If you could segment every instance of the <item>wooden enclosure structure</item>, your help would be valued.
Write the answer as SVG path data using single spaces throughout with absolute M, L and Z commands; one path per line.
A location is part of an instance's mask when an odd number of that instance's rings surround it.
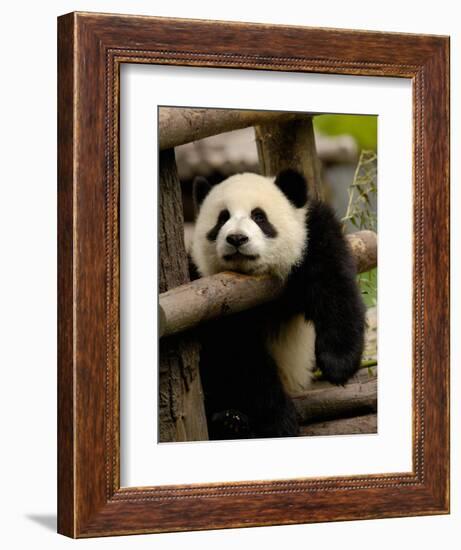
M 199 370 L 199 347 L 193 328 L 202 322 L 222 316 L 251 308 L 275 298 L 282 289 L 277 281 L 268 277 L 254 277 L 231 273 L 223 273 L 189 282 L 187 255 L 184 242 L 184 224 L 180 184 L 175 161 L 174 147 L 223 132 L 254 126 L 261 171 L 263 175 L 274 176 L 283 168 L 293 168 L 304 174 L 309 183 L 311 194 L 318 198 L 323 198 L 319 161 L 317 156 L 311 115 L 280 112 L 247 111 L 211 109 L 160 108 L 159 113 L 159 332 L 159 442 L 204 440 L 208 438 Z M 325 421 L 316 433 L 332 433 L 328 423 L 336 420 L 324 412 L 323 402 L 334 402 L 333 410 L 355 407 L 354 411 L 360 416 L 359 425 L 368 427 L 376 424 L 376 379 L 363 380 L 363 373 L 342 392 L 331 387 L 325 399 L 316 395 L 297 396 L 295 400 L 299 415 L 306 420 Z M 376 234 L 369 231 L 361 231 L 347 237 L 357 264 L 358 272 L 366 271 L 376 266 L 377 258 Z M 333 433 L 354 433 L 354 427 L 336 422 Z M 311 428 L 302 433 L 314 434 Z

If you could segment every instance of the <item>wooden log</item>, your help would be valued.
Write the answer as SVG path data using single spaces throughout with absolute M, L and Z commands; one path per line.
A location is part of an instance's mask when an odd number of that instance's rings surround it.
M 301 423 L 309 423 L 363 415 L 377 412 L 377 379 L 375 375 L 368 380 L 363 382 L 351 382 L 342 387 L 331 386 L 328 388 L 314 389 L 292 397 Z
M 363 365 L 367 362 L 362 361 L 360 369 L 357 372 L 348 382 L 348 384 L 359 384 L 368 382 L 377 378 L 377 362 L 374 362 L 374 366 L 372 368 Z M 322 378 L 318 379 L 315 379 L 312 386 L 308 391 L 329 390 L 334 387 L 327 381 Z
M 203 322 L 248 309 L 275 299 L 280 293 L 282 289 L 281 283 L 276 279 L 261 276 L 255 277 L 228 272 L 224 272 L 179 286 L 161 294 L 159 302 L 159 322 L 160 336 L 172 335 L 191 328 Z M 377 254 L 376 245 L 377 241 L 376 234 L 370 231 L 362 231 L 346 237 L 356 260 L 359 273 L 376 265 Z
M 162 339 L 160 343 L 159 362 L 159 442 L 203 440 L 208 439 L 207 427 L 201 385 L 198 368 L 199 358 L 199 346 L 191 334 L 184 334 Z M 177 174 L 174 153 L 172 149 L 160 153 L 159 160 L 160 173 L 159 218 L 159 291 L 163 292 L 189 281 L 187 256 L 184 245 L 182 205 L 179 180 Z
M 346 418 L 314 423 L 300 427 L 300 436 L 315 436 L 338 435 L 367 434 L 373 434 L 377 433 L 377 414 L 369 414 L 350 418 Z
M 281 283 L 275 279 L 267 277 L 256 277 L 230 272 L 224 272 L 211 276 L 202 278 L 185 285 L 179 287 L 160 295 L 160 317 L 163 321 L 163 326 L 160 325 L 161 335 L 171 335 L 191 328 L 203 322 L 230 314 L 249 309 L 275 298 L 282 289 Z
M 159 107 L 159 145 L 160 151 L 222 133 L 244 128 L 271 121 L 285 121 L 293 119 L 298 115 L 288 112 L 226 109 L 182 108 L 168 107 Z
M 312 117 L 298 114 L 295 118 L 288 120 L 280 120 L 272 121 L 256 126 L 255 131 L 261 174 L 268 176 L 275 176 L 282 170 L 288 168 L 297 170 L 304 175 L 308 183 L 310 196 L 314 198 L 323 198 L 320 163 L 317 154 L 312 121 Z
M 377 266 L 377 236 L 375 232 L 368 230 L 364 230 L 349 234 L 346 236 L 349 246 L 356 261 L 357 273 L 363 273 Z

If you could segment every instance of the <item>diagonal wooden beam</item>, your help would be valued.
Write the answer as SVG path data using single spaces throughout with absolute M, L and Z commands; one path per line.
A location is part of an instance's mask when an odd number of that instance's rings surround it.
M 159 300 L 159 336 L 169 336 L 194 327 L 206 321 L 242 311 L 270 301 L 276 298 L 282 290 L 282 284 L 276 279 L 264 276 L 257 277 L 228 272 L 223 272 L 209 277 L 205 277 L 184 285 L 179 286 L 161 294 Z M 377 260 L 377 235 L 371 231 L 360 231 L 346 237 L 356 261 L 358 272 L 364 272 L 376 266 Z

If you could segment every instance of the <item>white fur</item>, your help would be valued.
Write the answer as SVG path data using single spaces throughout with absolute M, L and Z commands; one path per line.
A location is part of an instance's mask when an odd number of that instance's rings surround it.
M 306 389 L 310 384 L 312 380 L 312 373 L 315 367 L 315 329 L 313 323 L 306 322 L 303 315 L 297 315 L 292 318 L 282 326 L 277 335 L 268 339 L 267 343 L 269 352 L 277 365 L 282 382 L 287 392 L 292 393 L 298 393 Z
M 195 226 L 191 254 L 194 262 L 202 276 L 208 276 L 224 270 L 231 270 L 251 274 L 270 274 L 285 279 L 291 270 L 302 258 L 307 244 L 307 233 L 305 220 L 306 208 L 297 208 L 292 205 L 284 194 L 274 183 L 274 179 L 248 173 L 232 176 L 212 189 L 203 202 Z M 295 393 L 304 390 L 309 384 L 315 361 L 315 330 L 312 323 L 308 323 L 299 315 L 294 317 L 282 326 L 276 337 L 268 338 L 267 344 L 269 352 L 277 364 L 282 382 L 288 392 Z M 226 238 L 231 233 L 244 234 L 249 238 L 248 242 L 239 249 L 243 254 L 259 256 L 257 260 L 240 259 L 229 261 L 224 259 L 225 254 L 231 254 L 236 249 L 227 243 Z M 264 210 L 270 223 L 275 227 L 278 235 L 274 238 L 268 238 L 251 218 L 252 210 L 259 207 Z M 230 212 L 230 218 L 219 231 L 216 241 L 210 242 L 206 236 L 216 223 L 220 212 L 226 209 Z
M 271 274 L 284 279 L 293 266 L 301 260 L 307 241 L 305 218 L 305 208 L 297 209 L 291 204 L 283 193 L 274 183 L 274 179 L 250 173 L 234 175 L 213 188 L 203 202 L 196 222 L 191 253 L 194 262 L 203 277 L 222 271 L 229 270 L 252 274 Z M 240 248 L 241 253 L 260 256 L 257 260 L 240 259 L 231 261 L 225 260 L 223 256 L 232 252 L 231 247 L 226 241 L 227 235 L 238 232 L 249 237 L 249 241 Z M 274 238 L 268 238 L 251 218 L 251 211 L 257 207 L 262 208 L 266 213 L 270 222 L 276 228 L 278 235 Z M 210 242 L 205 236 L 215 226 L 219 213 L 225 209 L 229 210 L 230 218 L 221 229 L 215 242 Z

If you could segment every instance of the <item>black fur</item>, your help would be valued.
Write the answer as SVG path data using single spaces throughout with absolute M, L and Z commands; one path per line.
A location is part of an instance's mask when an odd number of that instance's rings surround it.
M 364 343 L 365 310 L 356 281 L 356 270 L 339 223 L 330 207 L 318 201 L 310 201 L 306 218 L 308 241 L 303 260 L 289 275 L 283 296 L 275 302 L 203 325 L 200 329 L 202 347 L 200 365 L 210 439 L 293 436 L 299 434 L 295 409 L 290 397 L 285 393 L 274 361 L 266 350 L 266 338 L 270 331 L 276 332 L 284 320 L 301 313 L 314 324 L 316 332 L 316 362 L 326 379 L 335 384 L 343 384 L 359 369 Z M 299 195 L 291 198 L 301 203 L 302 193 L 298 190 Z
M 286 196 L 288 199 L 295 207 L 300 208 L 304 206 L 308 199 L 308 190 L 306 182 L 303 176 L 295 170 L 287 169 L 280 172 L 275 179 L 275 183 Z
M 194 179 L 192 192 L 195 212 L 199 211 L 201 205 L 211 189 L 212 189 L 212 185 L 208 181 L 207 179 L 201 176 L 199 176 Z
M 268 321 L 271 316 L 266 306 L 249 311 L 222 318 L 219 322 L 211 322 L 201 327 L 201 350 L 200 367 L 210 439 L 237 439 L 253 437 L 273 437 L 298 435 L 298 428 L 296 414 L 293 403 L 285 393 L 275 363 L 265 349 L 265 336 L 269 330 Z
M 278 304 L 286 314 L 302 312 L 307 320 L 313 321 L 316 332 L 316 363 L 327 380 L 334 384 L 344 384 L 359 368 L 364 345 L 365 309 L 356 280 L 356 267 L 342 232 L 341 226 L 330 207 L 318 201 L 312 201 L 308 209 L 309 213 L 307 217 L 308 239 L 307 249 L 303 262 L 292 270 L 287 283 L 285 294 Z
M 268 219 L 266 214 L 263 209 L 259 208 L 255 208 L 251 213 L 251 217 L 253 221 L 257 224 L 266 236 L 270 238 L 275 238 L 278 234 L 275 228 Z
M 214 241 L 216 240 L 220 230 L 223 225 L 229 220 L 230 216 L 229 211 L 227 210 L 222 210 L 219 214 L 215 226 L 208 232 L 206 236 L 209 241 Z

